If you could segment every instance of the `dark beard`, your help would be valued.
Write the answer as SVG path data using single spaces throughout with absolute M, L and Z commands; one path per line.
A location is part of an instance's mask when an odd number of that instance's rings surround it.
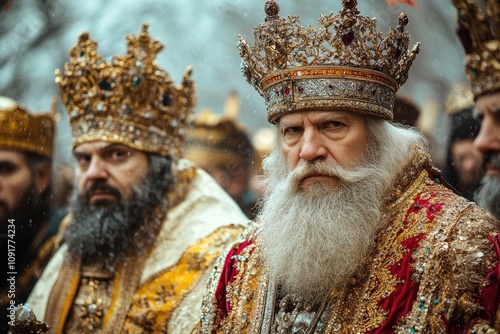
M 48 224 L 48 216 L 49 208 L 48 201 L 41 201 L 36 197 L 34 184 L 31 184 L 29 190 L 19 201 L 19 205 L 12 210 L 8 210 L 7 202 L 0 201 L 2 208 L 0 211 L 5 213 L 5 219 L 0 220 L 2 224 L 2 233 L 0 237 L 0 249 L 7 251 L 8 245 L 7 225 L 9 219 L 14 219 L 15 229 L 15 235 L 12 240 L 16 243 L 10 245 L 15 246 L 16 253 L 15 270 L 11 270 L 20 274 L 25 271 L 30 262 L 36 258 L 36 253 L 40 248 L 41 244 L 34 245 L 35 240 L 40 233 L 48 233 L 44 229 Z M 8 272 L 8 258 L 6 253 L 0 260 L 0 266 L 4 272 Z M 0 284 L 0 290 L 3 291 L 8 286 L 8 282 L 2 281 Z M 42 239 L 47 238 L 44 235 Z
M 172 183 L 173 178 L 170 171 L 170 161 L 163 157 L 152 158 L 150 167 L 142 183 L 134 188 L 130 201 L 120 200 L 114 204 L 103 202 L 91 207 L 89 203 L 87 194 L 81 195 L 76 189 L 73 194 L 70 205 L 70 212 L 72 216 L 72 222 L 65 231 L 64 240 L 68 246 L 68 251 L 71 256 L 82 259 L 86 263 L 101 263 L 109 270 L 114 271 L 128 251 L 137 250 L 147 251 L 156 238 L 156 234 L 162 223 L 161 219 L 166 211 L 167 207 L 166 195 Z M 94 187 L 110 189 L 109 185 L 104 182 L 95 183 Z M 110 191 L 119 192 L 115 189 Z
M 0 249 L 7 249 L 7 226 L 8 220 L 13 219 L 15 226 L 15 237 L 12 239 L 15 243 L 16 249 L 21 249 L 25 250 L 16 254 L 18 257 L 16 263 L 17 271 L 22 271 L 29 261 L 33 260 L 35 248 L 33 244 L 38 236 L 46 226 L 48 224 L 49 204 L 47 200 L 42 200 L 35 195 L 35 185 L 33 181 L 28 190 L 19 200 L 19 205 L 11 210 L 9 210 L 7 203 L 0 200 L 0 212 L 4 212 L 0 216 L 3 225 L 3 229 L 0 241 Z M 6 268 L 7 257 L 3 256 L 0 262 L 2 268 Z
M 481 182 L 481 186 L 476 193 L 475 199 L 479 206 L 483 207 L 491 213 L 496 219 L 500 220 L 500 177 L 497 176 L 485 175 Z M 484 165 L 491 164 L 497 167 L 500 167 L 500 153 L 495 154 L 486 155 L 484 161 Z

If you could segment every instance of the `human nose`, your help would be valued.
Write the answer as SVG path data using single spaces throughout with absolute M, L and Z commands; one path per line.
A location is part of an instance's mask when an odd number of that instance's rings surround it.
M 482 153 L 484 154 L 488 152 L 495 151 L 497 152 L 500 151 L 500 134 L 498 134 L 498 129 L 486 118 L 482 120 L 480 131 L 474 142 L 474 146 Z
M 326 159 L 328 152 L 323 142 L 321 135 L 316 130 L 312 129 L 308 129 L 304 131 L 302 140 L 302 144 L 300 154 L 300 158 L 304 160 L 311 161 Z
M 108 175 L 106 167 L 106 163 L 100 159 L 96 157 L 93 157 L 90 162 L 87 170 L 86 173 L 87 178 L 90 180 L 102 179 L 106 179 Z

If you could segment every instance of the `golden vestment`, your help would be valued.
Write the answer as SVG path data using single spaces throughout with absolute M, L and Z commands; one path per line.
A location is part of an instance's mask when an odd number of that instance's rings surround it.
M 247 219 L 233 200 L 204 172 L 185 160 L 181 160 L 178 165 L 179 177 L 174 187 L 177 198 L 168 211 L 154 244 L 145 256 L 129 255 L 110 278 L 98 269 L 71 262 L 64 244 L 48 265 L 27 302 L 39 319 L 45 321 L 50 326 L 50 333 L 190 333 L 197 324 L 199 318 L 202 296 L 214 261 L 242 231 Z M 175 199 L 169 197 L 170 204 Z
M 498 261 L 500 251 L 499 224 L 493 217 L 473 203 L 458 196 L 442 185 L 428 155 L 414 149 L 414 155 L 395 179 L 395 183 L 385 197 L 383 218 L 387 223 L 377 236 L 376 244 L 356 273 L 340 288 L 334 290 L 312 314 L 306 329 L 292 331 L 291 326 L 279 333 L 473 333 L 496 333 L 500 329 L 498 308 L 500 299 L 500 267 Z M 300 312 L 280 313 L 283 297 L 264 268 L 259 233 L 259 222 L 245 232 L 224 258 L 219 259 L 209 283 L 209 291 L 204 298 L 201 325 L 201 333 L 276 333 L 278 324 L 292 323 L 302 316 Z

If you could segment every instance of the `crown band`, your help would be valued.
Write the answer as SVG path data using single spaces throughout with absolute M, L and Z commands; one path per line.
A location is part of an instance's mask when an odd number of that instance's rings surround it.
M 103 141 L 124 144 L 140 151 L 157 153 L 164 156 L 175 157 L 180 155 L 179 147 L 183 144 L 179 138 L 168 135 L 167 131 L 162 130 L 156 127 L 146 126 L 124 120 L 116 120 L 104 118 L 93 118 L 91 119 L 84 119 L 72 124 L 73 146 L 74 147 L 87 142 Z
M 381 73 L 360 68 L 326 67 L 297 68 L 271 75 L 263 80 L 264 95 L 267 111 L 267 118 L 270 123 L 275 123 L 279 117 L 286 113 L 294 111 L 316 110 L 320 111 L 331 110 L 354 111 L 365 114 L 381 117 L 392 121 L 392 113 L 398 84 L 391 78 Z
M 365 81 L 370 81 L 380 83 L 390 87 L 395 91 L 397 91 L 398 87 L 397 83 L 390 77 L 382 73 L 366 69 L 344 67 L 326 66 L 322 67 L 316 66 L 314 67 L 299 67 L 288 70 L 285 70 L 269 76 L 263 79 L 262 84 L 264 90 L 272 85 L 288 79 L 303 79 L 326 78 L 338 77 L 339 78 L 362 79 Z

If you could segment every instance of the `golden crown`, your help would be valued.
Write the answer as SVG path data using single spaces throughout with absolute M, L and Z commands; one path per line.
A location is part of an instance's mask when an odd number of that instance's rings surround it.
M 240 36 L 238 46 L 242 60 L 242 71 L 247 80 L 265 99 L 268 121 L 274 123 L 282 114 L 299 110 L 346 110 L 375 115 L 392 120 L 392 110 L 396 92 L 407 79 L 409 69 L 419 49 L 419 42 L 408 52 L 410 36 L 403 30 L 409 21 L 405 14 L 399 15 L 399 26 L 391 29 L 385 39 L 376 29 L 376 19 L 360 16 L 356 0 L 342 0 L 343 8 L 337 16 L 332 13 L 320 17 L 318 27 L 301 27 L 298 16 L 279 17 L 279 4 L 269 0 L 265 4 L 266 20 L 254 29 L 255 45 L 251 46 Z
M 195 104 L 195 89 L 190 67 L 185 73 L 180 86 L 174 84 L 165 70 L 157 65 L 155 60 L 157 53 L 163 49 L 163 45 L 148 34 L 148 25 L 143 25 L 139 36 L 127 35 L 128 50 L 125 56 L 115 56 L 109 64 L 97 52 L 97 42 L 89 38 L 88 33 L 82 33 L 78 42 L 70 51 L 70 61 L 65 64 L 64 73 L 56 69 L 56 82 L 69 115 L 73 137 L 73 147 L 86 142 L 101 141 L 121 143 L 136 149 L 174 158 L 180 157 L 189 117 Z
M 225 110 L 223 115 L 217 115 L 208 109 L 202 110 L 200 114 L 193 120 L 192 125 L 188 134 L 184 154 L 186 158 L 196 163 L 203 162 L 210 162 L 217 165 L 224 165 L 229 164 L 241 166 L 250 166 L 254 157 L 254 150 L 252 144 L 243 127 L 238 123 L 237 119 L 239 112 L 239 99 L 235 92 L 231 92 L 227 98 Z
M 12 99 L 4 97 L 0 97 L 0 148 L 4 149 L 20 151 L 36 154 L 47 158 L 52 159 L 55 133 L 55 104 L 53 104 L 50 112 L 46 113 L 32 114 L 27 110 Z
M 450 115 L 456 113 L 465 109 L 470 109 L 474 107 L 474 98 L 471 90 L 469 86 L 462 83 L 457 83 L 452 89 L 446 101 L 445 108 L 446 113 Z
M 465 61 L 467 75 L 471 83 L 474 99 L 478 96 L 500 90 L 500 2 L 497 0 L 485 0 L 486 9 L 485 14 L 473 0 L 452 0 L 457 9 L 458 33 L 466 54 Z

